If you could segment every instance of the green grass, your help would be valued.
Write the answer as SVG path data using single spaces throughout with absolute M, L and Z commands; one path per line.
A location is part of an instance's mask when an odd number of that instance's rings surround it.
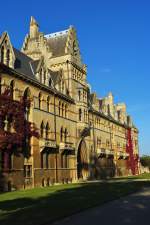
M 94 183 L 74 184 L 62 185 L 44 188 L 38 188 L 30 190 L 13 192 L 0 194 L 0 225 L 42 225 L 48 224 L 52 221 L 71 214 L 75 213 L 93 206 L 100 205 L 104 203 L 128 194 L 139 190 L 143 187 L 148 186 L 150 187 L 150 181 L 145 181 L 123 182 L 117 181 L 119 182 L 109 183 L 106 182 L 102 183 Z
M 113 179 L 150 179 L 150 173 L 144 173 L 142 174 L 133 176 L 123 177 L 119 177 Z
M 131 176 L 128 178 L 141 179 L 150 179 L 150 173 L 145 173 L 135 176 Z

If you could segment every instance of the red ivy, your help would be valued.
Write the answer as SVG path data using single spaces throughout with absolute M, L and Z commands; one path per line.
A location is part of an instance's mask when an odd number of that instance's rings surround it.
M 128 128 L 127 133 L 127 142 L 126 151 L 129 155 L 129 159 L 127 161 L 127 165 L 128 169 L 131 169 L 133 175 L 136 175 L 134 174 L 138 173 L 138 161 L 139 157 L 138 154 L 134 154 L 133 150 L 133 146 L 131 134 L 131 128 Z
M 23 149 L 22 147 L 25 141 L 26 140 L 30 140 L 31 137 L 39 137 L 39 134 L 37 129 L 34 123 L 32 123 L 26 120 L 25 110 L 30 107 L 31 101 L 23 98 L 19 101 L 13 100 L 11 96 L 11 93 L 9 89 L 6 89 L 3 94 L 0 94 L 0 150 L 7 150 L 11 151 L 15 146 L 15 149 Z M 4 121 L 7 116 L 7 122 L 8 120 L 10 124 L 11 122 L 11 127 L 13 127 L 13 131 L 5 131 L 4 129 L 4 125 L 5 125 Z

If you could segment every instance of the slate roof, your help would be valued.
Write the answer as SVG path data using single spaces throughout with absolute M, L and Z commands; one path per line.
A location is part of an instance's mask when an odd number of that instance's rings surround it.
M 14 69 L 15 70 L 20 73 L 24 74 L 25 76 L 35 78 L 34 73 L 33 69 L 32 71 L 31 63 L 33 60 L 29 57 L 15 48 L 13 46 L 13 50 L 16 58 Z
M 68 34 L 68 30 L 60 32 L 59 32 L 47 35 L 44 36 L 47 38 L 47 42 L 52 52 L 54 57 L 65 55 L 65 50 Z
M 25 76 L 30 77 L 36 80 L 37 80 L 35 76 L 36 70 L 40 60 L 34 60 L 29 57 L 15 48 L 13 48 L 14 53 L 16 58 L 15 65 L 14 71 L 15 70 L 20 73 L 21 73 Z M 60 74 L 59 71 L 53 71 L 49 69 L 49 72 L 54 85 L 58 82 L 59 82 L 60 78 Z

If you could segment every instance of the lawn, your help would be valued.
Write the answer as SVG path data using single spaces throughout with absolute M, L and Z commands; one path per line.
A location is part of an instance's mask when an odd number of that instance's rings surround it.
M 39 188 L 23 191 L 19 191 L 7 193 L 0 194 L 0 224 L 3 225 L 49 225 L 51 221 L 53 221 L 60 218 L 88 208 L 93 206 L 100 205 L 104 203 L 128 194 L 139 190 L 143 187 L 148 186 L 150 187 L 150 181 L 143 181 L 125 182 L 117 181 L 119 182 L 106 183 L 108 182 L 98 183 L 94 183 L 72 184 L 55 186 L 44 188 Z
M 150 173 L 143 173 L 143 174 L 133 176 L 123 177 L 119 177 L 113 179 L 149 179 L 150 181 Z
M 129 176 L 128 178 L 141 179 L 150 179 L 150 173 L 145 173 L 135 176 Z

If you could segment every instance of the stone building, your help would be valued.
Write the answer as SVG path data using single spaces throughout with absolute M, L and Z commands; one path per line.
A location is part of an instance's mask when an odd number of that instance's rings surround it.
M 31 17 L 29 32 L 25 38 L 21 51 L 13 47 L 7 32 L 3 33 L 0 38 L 0 88 L 2 93 L 4 89 L 11 86 L 13 94 L 13 99 L 18 100 L 25 95 L 31 99 L 31 105 L 28 117 L 29 121 L 34 122 L 39 130 L 40 138 L 32 137 L 30 141 L 31 152 L 30 157 L 26 158 L 21 155 L 11 154 L 11 167 L 7 170 L 3 170 L 3 154 L 0 150 L 1 184 L 3 183 L 3 189 L 19 189 L 40 186 L 48 186 L 54 183 L 62 183 L 75 182 L 79 180 L 107 178 L 117 176 L 128 175 L 132 173 L 129 162 L 132 155 L 133 160 L 138 159 L 138 132 L 126 110 L 126 105 L 123 103 L 114 104 L 114 99 L 111 92 L 104 98 L 98 98 L 96 94 L 91 92 L 89 84 L 87 82 L 87 69 L 81 58 L 80 51 L 75 28 L 71 26 L 66 30 L 46 35 L 39 31 L 39 26 L 33 17 Z M 127 131 L 130 130 L 132 145 L 132 149 L 127 151 L 128 142 Z M 135 172 L 138 173 L 138 167 Z

